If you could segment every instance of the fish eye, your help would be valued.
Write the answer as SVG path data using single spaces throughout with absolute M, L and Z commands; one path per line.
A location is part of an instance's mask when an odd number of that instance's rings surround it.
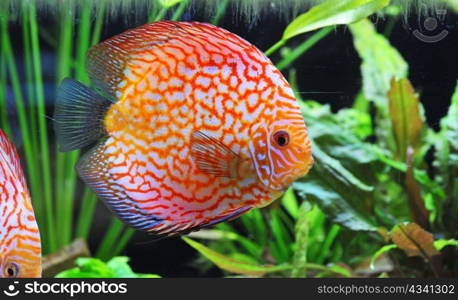
M 288 133 L 286 131 L 280 130 L 281 131 L 277 131 L 273 136 L 273 138 L 276 144 L 280 147 L 284 147 L 288 145 L 289 143 L 290 138 Z
M 3 270 L 4 276 L 4 277 L 13 278 L 17 277 L 19 273 L 19 266 L 15 263 L 10 262 L 5 265 Z

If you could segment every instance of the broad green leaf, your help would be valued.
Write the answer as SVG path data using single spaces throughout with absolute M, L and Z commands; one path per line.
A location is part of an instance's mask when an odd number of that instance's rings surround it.
M 78 258 L 76 261 L 77 267 L 62 272 L 56 275 L 56 278 L 159 278 L 160 276 L 153 274 L 142 274 L 134 273 L 128 264 L 129 258 L 127 257 L 114 257 L 106 263 L 99 259 L 95 258 Z
M 390 233 L 391 240 L 401 249 L 409 256 L 420 256 L 429 261 L 430 261 L 432 256 L 440 254 L 434 246 L 434 241 L 431 233 L 428 232 L 421 228 L 418 224 L 412 223 L 406 223 L 404 224 L 399 224 L 394 227 Z
M 202 230 L 195 232 L 189 234 L 189 237 L 198 239 L 215 240 L 228 240 L 235 241 L 242 246 L 244 250 L 245 250 L 251 255 L 256 257 L 262 254 L 262 247 L 258 245 L 254 242 L 247 238 L 237 233 L 226 230 L 208 229 L 202 229 Z
M 294 218 L 297 219 L 299 211 L 299 207 L 297 198 L 296 197 L 292 188 L 289 188 L 284 194 L 282 198 L 282 204 L 285 208 L 288 213 Z
M 293 184 L 293 188 L 298 191 L 298 195 L 318 204 L 323 211 L 335 222 L 354 230 L 376 231 L 376 227 L 373 218 L 373 211 L 374 186 L 377 182 L 376 171 L 379 166 L 377 154 L 370 145 L 361 141 L 352 130 L 346 127 L 330 110 L 328 106 L 322 106 L 316 103 L 308 101 L 300 103 L 304 117 L 309 127 L 309 131 L 312 142 L 312 149 L 315 163 L 310 173 L 303 179 Z
M 155 274 L 145 274 L 137 273 L 133 272 L 131 268 L 128 264 L 129 258 L 124 256 L 117 256 L 119 257 L 114 257 L 109 261 L 107 263 L 107 267 L 113 271 L 115 279 L 116 278 L 160 278 L 160 276 Z
M 408 147 L 410 147 L 416 152 L 419 148 L 421 144 L 421 138 L 422 130 L 424 126 L 424 122 L 420 112 L 420 102 L 413 88 L 408 79 L 402 78 L 398 80 L 393 78 L 390 85 L 390 89 L 388 93 L 389 105 L 389 109 L 392 125 L 392 129 L 396 142 L 397 149 L 396 156 L 400 161 L 406 161 Z
M 333 25 L 353 23 L 366 17 L 380 10 L 389 4 L 390 0 L 328 0 L 316 6 L 315 6 L 305 13 L 296 18 L 293 22 L 290 23 L 284 32 L 282 39 L 287 40 L 297 35 L 324 27 Z
M 270 223 L 272 234 L 273 235 L 271 240 L 269 240 L 269 245 L 272 252 L 272 255 L 277 263 L 286 263 L 290 259 L 292 250 L 289 246 L 292 244 L 292 240 L 291 236 L 288 231 L 287 227 L 280 217 L 280 211 L 276 210 L 270 210 Z
M 410 212 L 415 221 L 424 227 L 428 226 L 429 213 L 425 206 L 425 201 L 421 193 L 421 189 L 414 176 L 414 155 L 419 149 L 422 142 L 421 137 L 424 126 L 424 122 L 420 112 L 420 102 L 409 80 L 404 78 L 397 80 L 393 78 L 391 81 L 391 86 L 388 93 L 389 105 L 389 110 L 392 126 L 392 130 L 396 143 L 396 152 L 395 156 L 398 160 L 406 162 L 408 167 L 406 174 L 405 183 L 407 190 Z
M 456 12 L 458 12 L 458 0 L 441 0 L 441 1 L 446 3 Z
M 276 272 L 284 269 L 283 267 L 268 265 L 258 265 L 250 263 L 243 262 L 226 256 L 219 253 L 213 250 L 198 242 L 186 237 L 181 237 L 185 242 L 220 268 L 226 271 L 234 273 L 248 275 L 257 276 L 261 276 L 267 273 L 272 272 Z
M 388 103 L 387 95 L 390 88 L 390 81 L 394 78 L 396 79 L 407 78 L 408 74 L 408 65 L 397 50 L 393 47 L 385 37 L 377 32 L 373 24 L 367 20 L 363 20 L 349 26 L 352 33 L 355 47 L 362 60 L 361 71 L 363 79 L 363 92 L 366 99 L 375 103 L 377 109 L 376 120 L 376 129 L 375 133 L 379 141 L 383 148 L 394 152 L 395 146 L 395 142 L 391 130 L 391 124 L 389 116 Z
M 437 219 L 443 221 L 442 227 L 452 232 L 458 231 L 458 82 L 450 105 L 448 113 L 441 121 L 441 130 L 437 137 L 435 145 L 436 150 L 434 164 L 437 176 L 436 179 L 445 191 L 447 196 L 441 201 L 436 201 L 436 207 L 441 208 Z
M 213 250 L 204 245 L 186 237 L 181 237 L 185 242 L 217 266 L 226 271 L 238 274 L 254 276 L 262 276 L 268 273 L 271 273 L 291 270 L 296 267 L 290 264 L 272 265 L 262 265 L 244 262 L 232 258 L 224 255 Z M 337 274 L 344 277 L 350 277 L 351 275 L 347 270 L 333 266 L 326 266 L 310 263 L 302 266 L 302 267 L 307 269 L 323 271 L 329 274 Z

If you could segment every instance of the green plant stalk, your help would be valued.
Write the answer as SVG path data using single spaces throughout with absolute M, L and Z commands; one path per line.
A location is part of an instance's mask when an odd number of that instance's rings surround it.
M 11 133 L 10 126 L 8 119 L 8 113 L 6 93 L 6 76 L 7 72 L 5 59 L 3 53 L 1 51 L 0 53 L 0 120 L 1 128 L 6 135 L 10 136 Z
M 272 46 L 266 51 L 265 50 L 265 55 L 268 56 L 269 56 L 275 52 L 283 46 L 284 46 L 286 42 L 287 41 L 282 39 L 282 40 L 279 41 Z
M 37 123 L 36 102 L 33 91 L 32 87 L 33 83 L 33 67 L 31 54 L 30 35 L 29 26 L 23 26 L 23 40 L 24 62 L 25 70 L 26 86 L 28 102 L 29 117 L 30 123 L 30 128 L 37 128 Z M 34 153 L 38 153 L 38 139 L 36 134 L 31 135 L 32 140 L 31 142 Z M 21 12 L 21 16 L 23 24 L 29 24 L 28 14 L 24 5 Z
M 101 259 L 105 261 L 111 258 L 110 252 L 113 248 L 118 239 L 118 238 L 122 231 L 124 227 L 123 223 L 117 218 L 118 217 L 113 216 L 112 221 L 105 235 L 96 252 L 96 257 Z
M 80 207 L 80 209 L 77 221 L 76 237 L 88 238 L 90 230 L 97 202 L 97 198 L 95 194 L 87 187 L 85 187 Z M 102 29 L 105 10 L 105 2 L 102 2 L 103 4 L 97 12 L 94 29 L 92 33 L 91 42 L 91 46 L 97 44 L 100 40 L 101 33 Z M 89 84 L 89 80 L 87 83 Z
M 170 20 L 175 21 L 176 21 L 180 20 L 188 4 L 188 0 L 183 0 L 179 5 L 178 7 L 172 16 Z
M 155 22 L 163 19 L 166 14 L 168 10 L 168 8 L 164 7 L 163 6 L 157 14 L 155 13 L 158 11 L 154 10 L 148 19 L 148 22 Z
M 270 215 L 271 217 L 271 226 L 274 239 L 270 244 L 272 248 L 272 252 L 274 257 L 280 262 L 284 262 L 288 261 L 289 257 L 289 250 L 287 246 L 288 242 L 286 241 L 287 233 L 284 229 L 283 225 L 278 214 L 278 210 L 272 210 Z
M 122 235 L 113 251 L 112 250 L 111 256 L 117 256 L 123 251 L 126 246 L 128 242 L 131 238 L 135 232 L 136 231 L 132 228 L 126 228 L 126 229 Z
M 220 22 L 219 21 L 225 12 L 227 7 L 229 3 L 229 0 L 222 0 L 218 5 L 218 7 L 214 17 L 212 18 L 211 23 L 211 24 L 216 25 Z
M 62 230 L 63 230 L 61 238 L 63 244 L 65 245 L 70 243 L 72 235 L 72 227 L 74 204 L 75 191 L 76 181 L 77 181 L 75 168 L 79 155 L 80 151 L 72 151 L 65 156 L 65 174 L 66 180 L 65 193 L 60 201 L 62 201 L 63 207 L 61 216 L 62 218 Z M 85 71 L 86 59 L 86 54 L 90 41 L 91 10 L 92 8 L 90 2 L 84 1 L 80 7 L 80 21 L 78 27 L 78 32 L 76 46 L 76 63 L 75 76 L 77 80 L 85 84 L 89 84 L 89 79 Z
M 2 56 L 5 61 L 11 81 L 16 109 L 18 116 L 19 126 L 22 134 L 22 138 L 26 160 L 26 164 L 30 182 L 31 192 L 35 210 L 39 220 L 40 228 L 44 230 L 48 217 L 41 213 L 45 209 L 42 207 L 41 196 L 39 193 L 39 187 L 38 178 L 35 167 L 36 155 L 33 151 L 30 135 L 31 131 L 28 124 L 24 101 L 19 78 L 8 32 L 8 25 L 7 20 L 2 18 L 0 23 L 1 28 L 0 35 L 1 33 Z
M 308 209 L 305 203 L 299 208 L 298 219 L 295 227 L 296 235 L 296 249 L 293 258 L 293 265 L 294 267 L 291 272 L 291 277 L 300 278 L 306 277 L 307 272 L 306 268 L 299 267 L 307 264 L 307 252 L 308 244 L 309 226 L 307 218 L 308 213 Z
M 52 203 L 51 175 L 50 168 L 48 141 L 46 121 L 46 113 L 41 70 L 41 66 L 39 42 L 38 27 L 36 16 L 35 4 L 30 1 L 29 6 L 30 29 L 32 52 L 32 59 L 34 67 L 34 78 L 36 85 L 36 89 L 38 120 L 39 137 L 42 160 L 43 192 L 46 211 L 46 215 L 50 216 L 47 224 L 47 228 L 49 237 L 48 244 L 48 249 L 51 253 L 56 250 L 56 240 L 54 222 L 54 215 Z
M 334 26 L 330 26 L 322 29 L 318 31 L 296 48 L 288 55 L 284 58 L 278 63 L 276 65 L 279 70 L 282 70 L 293 62 L 302 55 L 308 50 L 334 30 Z
M 100 41 L 101 33 L 103 25 L 104 16 L 105 14 L 106 2 L 102 2 L 97 12 L 96 19 L 92 35 L 91 42 L 91 46 L 95 45 L 96 44 Z
M 96 195 L 87 187 L 84 190 L 79 213 L 77 221 L 76 234 L 76 238 L 82 238 L 87 239 L 89 235 L 90 228 L 92 223 L 97 201 Z
M 340 226 L 335 224 L 333 224 L 330 229 L 326 236 L 326 238 L 323 244 L 322 245 L 322 249 L 316 261 L 318 263 L 323 263 L 326 258 L 328 255 L 332 244 L 336 238 L 340 230 Z
M 60 212 L 56 216 L 56 223 L 59 237 L 58 242 L 58 248 L 65 246 L 69 241 L 67 234 L 68 230 L 71 230 L 71 224 L 67 225 L 68 219 L 72 220 L 71 216 L 68 215 L 67 205 L 68 206 L 67 200 L 68 194 L 73 197 L 73 193 L 70 194 L 67 185 L 69 181 L 66 165 L 68 159 L 69 153 L 62 153 L 57 149 L 59 145 L 56 145 L 56 162 L 55 197 L 55 202 L 56 212 Z M 60 22 L 60 29 L 56 76 L 56 88 L 64 78 L 71 76 L 72 46 L 73 48 L 73 13 L 69 13 L 72 8 L 69 3 L 63 3 L 59 6 Z M 70 226 L 70 228 L 65 227 Z

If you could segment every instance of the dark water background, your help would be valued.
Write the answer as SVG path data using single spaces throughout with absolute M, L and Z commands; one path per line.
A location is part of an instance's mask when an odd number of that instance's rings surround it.
M 422 27 L 423 18 L 413 15 L 406 20 L 397 21 L 389 39 L 410 65 L 409 77 L 420 96 L 424 107 L 427 121 L 434 129 L 438 129 L 440 119 L 446 114 L 458 75 L 458 21 L 455 15 L 447 16 L 446 25 L 439 25 L 438 31 L 445 29 L 449 31 L 448 36 L 440 42 L 432 43 L 425 43 L 412 34 L 413 30 L 420 29 L 431 35 L 437 34 L 435 31 L 427 32 Z M 297 71 L 299 88 L 305 99 L 311 99 L 330 104 L 334 111 L 352 105 L 354 98 L 361 88 L 360 59 L 354 49 L 350 32 L 343 27 L 339 27 L 293 64 Z M 155 241 L 146 233 L 137 232 L 123 253 L 131 258 L 131 265 L 136 272 L 147 273 L 156 273 L 166 277 L 187 276 L 218 276 L 222 273 L 214 267 L 201 274 L 191 263 L 196 257 L 196 252 L 177 238 L 172 238 Z M 239 35 L 264 51 L 279 40 L 288 21 L 273 14 L 261 16 L 259 20 L 253 24 L 234 18 L 232 10 L 228 8 L 219 25 Z M 55 79 L 54 75 L 56 54 L 46 43 L 42 42 L 42 61 L 46 98 L 48 105 L 48 116 L 52 115 L 53 108 Z M 89 242 L 93 252 L 102 239 L 101 235 L 110 221 L 111 214 L 104 206 L 99 204 L 97 210 Z M 102 40 L 144 23 L 146 19 L 139 17 L 134 21 L 128 22 L 121 16 L 105 24 L 102 33 Z M 57 36 L 57 29 L 52 16 L 42 16 L 39 23 Z M 21 45 L 21 34 L 12 35 L 20 71 L 22 58 L 21 48 L 15 45 Z M 184 15 L 186 20 L 209 21 L 207 16 L 195 11 Z M 302 42 L 307 35 L 301 35 L 288 43 L 292 48 Z M 382 33 L 388 22 L 382 19 L 377 19 L 377 27 Z M 20 22 L 11 25 L 11 32 L 22 32 Z M 278 61 L 279 53 L 272 56 L 273 61 Z M 52 138 L 52 125 L 49 121 L 49 129 Z M 8 100 L 13 101 L 10 90 Z M 284 69 L 284 74 L 288 74 L 288 69 Z

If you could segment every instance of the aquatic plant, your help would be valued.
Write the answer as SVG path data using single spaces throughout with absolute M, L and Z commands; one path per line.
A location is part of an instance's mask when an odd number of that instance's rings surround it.
M 266 209 L 251 211 L 236 221 L 218 225 L 216 229 L 196 233 L 183 240 L 203 255 L 196 264 L 202 268 L 210 266 L 210 261 L 229 274 L 256 276 L 385 276 L 439 276 L 450 274 L 457 269 L 458 205 L 458 86 L 447 116 L 441 121 L 441 130 L 437 133 L 425 123 L 419 98 L 408 80 L 408 65 L 386 36 L 377 32 L 368 20 L 352 23 L 375 12 L 377 17 L 389 19 L 386 35 L 395 21 L 422 7 L 433 10 L 446 4 L 458 10 L 457 0 L 391 1 L 392 5 L 383 9 L 390 1 L 338 1 L 348 3 L 347 11 L 331 10 L 318 6 L 293 21 L 280 41 L 266 50 L 280 70 L 288 72 L 290 81 L 301 99 L 292 63 L 334 30 L 335 25 L 353 23 L 349 27 L 354 39 L 355 47 L 362 59 L 363 88 L 351 107 L 332 114 L 329 106 L 305 99 L 300 100 L 313 142 L 315 167 L 307 178 L 294 184 L 281 200 Z M 42 1 L 12 1 L 0 2 L 0 126 L 19 146 L 43 240 L 44 254 L 55 252 L 77 237 L 88 238 L 95 224 L 94 213 L 97 203 L 95 196 L 78 181 L 74 168 L 80 152 L 58 153 L 52 134 L 51 106 L 53 100 L 43 83 L 44 69 L 49 67 L 42 50 L 48 48 L 57 53 L 53 91 L 63 78 L 69 76 L 90 84 L 84 68 L 86 50 L 99 41 L 102 30 L 110 18 L 121 17 L 129 21 L 144 16 L 138 12 L 148 11 L 148 20 L 137 21 L 141 23 L 163 19 L 180 20 L 186 11 L 205 10 L 211 23 L 218 24 L 228 6 L 232 6 L 239 19 L 252 23 L 263 13 L 272 12 L 271 5 L 288 19 L 325 0 L 267 1 L 104 0 L 98 1 L 54 0 Z M 104 261 L 120 254 L 134 232 L 113 217 L 95 254 Z M 88 276 L 86 266 L 104 264 L 95 260 L 78 260 L 80 267 L 72 271 L 72 276 Z M 288 40 L 293 36 L 314 32 L 293 50 Z M 42 26 L 37 11 L 56 21 L 52 28 Z M 23 51 L 23 62 L 19 61 L 12 40 L 18 41 Z M 435 151 L 434 164 L 427 163 L 425 153 Z M 358 14 L 352 9 L 369 3 L 369 8 Z M 22 31 L 18 34 L 10 29 L 19 21 Z M 409 260 L 406 255 L 418 257 Z M 90 276 L 103 276 L 96 272 Z
M 51 48 L 57 55 L 55 63 L 55 85 L 50 91 L 54 90 L 63 78 L 71 76 L 84 83 L 90 83 L 85 70 L 86 50 L 100 40 L 101 31 L 108 14 L 108 2 L 80 1 L 60 1 L 53 3 L 46 1 L 3 1 L 0 5 L 0 123 L 3 130 L 21 147 L 20 151 L 25 162 L 24 166 L 42 238 L 43 250 L 44 255 L 54 252 L 69 244 L 73 238 L 88 238 L 90 231 L 94 224 L 94 214 L 97 202 L 95 195 L 87 188 L 80 190 L 75 169 L 75 164 L 79 157 L 79 150 L 64 154 L 57 151 L 52 134 L 51 104 L 53 100 L 48 95 L 50 89 L 44 86 L 43 74 L 50 66 L 44 64 L 43 48 Z M 125 227 L 118 219 L 113 218 L 96 252 L 96 256 L 105 260 L 120 253 L 124 248 L 134 231 Z M 168 5 L 155 1 L 151 8 L 150 18 L 155 20 L 163 18 L 170 8 L 176 9 L 170 18 L 179 19 L 186 4 Z M 14 49 L 12 40 L 19 35 L 10 28 L 20 21 L 19 45 L 23 51 L 23 63 L 14 56 L 18 49 Z M 37 12 L 38 8 L 43 13 L 47 13 L 57 25 L 50 29 L 40 25 L 40 19 Z
M 354 45 L 362 60 L 361 71 L 363 79 L 362 89 L 352 107 L 332 113 L 329 106 L 309 100 L 300 100 L 310 133 L 315 164 L 309 175 L 294 184 L 280 202 L 262 211 L 251 211 L 233 223 L 217 225 L 217 229 L 192 234 L 193 240 L 183 238 L 187 243 L 220 268 L 231 274 L 258 276 L 280 275 L 297 277 L 312 276 L 449 276 L 456 273 L 458 228 L 456 224 L 458 200 L 457 186 L 458 166 L 457 128 L 458 120 L 458 84 L 447 116 L 442 119 L 440 132 L 436 132 L 425 123 L 421 103 L 408 78 L 408 64 L 384 35 L 380 34 L 367 19 L 349 25 L 354 41 Z M 435 151 L 435 161 L 431 164 L 425 158 L 428 151 Z M 295 86 L 295 70 L 290 68 L 290 82 Z M 196 241 L 196 239 L 210 240 L 208 247 Z M 290 59 L 293 49 L 282 59 Z M 198 264 L 205 267 L 205 260 L 199 259 Z
M 61 272 L 54 277 L 58 278 L 160 278 L 160 276 L 155 274 L 141 274 L 133 272 L 131 268 L 128 264 L 129 258 L 122 256 L 112 257 L 108 262 L 104 262 L 96 258 L 91 258 L 81 257 L 76 260 L 77 267 Z

